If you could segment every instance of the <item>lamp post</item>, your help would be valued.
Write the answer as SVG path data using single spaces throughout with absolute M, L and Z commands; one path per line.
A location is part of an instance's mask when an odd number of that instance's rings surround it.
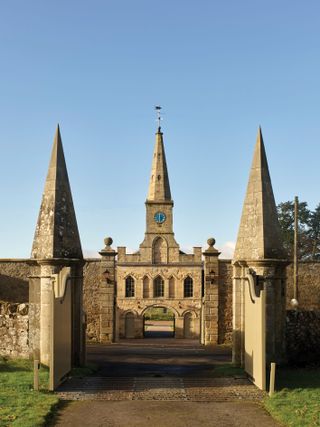
M 298 198 L 299 197 L 295 196 L 294 203 L 294 252 L 293 279 L 293 299 L 291 300 L 291 304 L 296 310 L 298 306 L 298 202 Z

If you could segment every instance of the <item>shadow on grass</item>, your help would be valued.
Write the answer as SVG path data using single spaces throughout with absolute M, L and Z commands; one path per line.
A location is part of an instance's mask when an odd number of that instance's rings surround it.
M 225 363 L 227 364 L 216 365 L 211 373 L 211 377 L 236 377 L 247 378 L 247 375 L 245 371 L 241 368 L 230 363 Z
M 277 368 L 276 375 L 276 385 L 275 390 L 279 391 L 285 388 L 290 389 L 320 388 L 320 368 L 296 368 L 283 367 Z
M 98 365 L 93 363 L 88 363 L 87 365 L 79 367 L 76 367 L 72 369 L 68 376 L 70 377 L 74 377 L 79 378 L 92 375 L 98 371 L 99 369 Z
M 72 401 L 60 400 L 50 408 L 50 410 L 46 416 L 44 425 L 47 427 L 51 427 L 55 426 L 58 421 L 61 414 L 68 406 L 73 403 Z
M 27 359 L 17 359 L 13 360 L 4 358 L 0 358 L 0 372 L 18 372 L 16 371 L 25 372 L 30 372 L 33 362 Z

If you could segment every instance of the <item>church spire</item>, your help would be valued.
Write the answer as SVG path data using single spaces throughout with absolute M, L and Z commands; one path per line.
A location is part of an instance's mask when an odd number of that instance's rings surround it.
M 277 259 L 285 258 L 277 212 L 269 171 L 265 149 L 262 136 L 261 127 L 259 127 L 253 159 L 242 214 L 237 240 L 234 257 L 235 260 L 248 260 Z
M 37 259 L 66 258 L 82 258 L 82 251 L 72 198 L 61 138 L 59 126 L 58 124 L 55 135 L 52 152 L 38 219 L 33 244 L 31 257 Z
M 166 161 L 163 139 L 163 135 L 160 125 L 156 134 L 156 140 L 153 157 L 151 174 L 147 199 L 147 201 L 171 201 L 171 196 L 169 180 Z

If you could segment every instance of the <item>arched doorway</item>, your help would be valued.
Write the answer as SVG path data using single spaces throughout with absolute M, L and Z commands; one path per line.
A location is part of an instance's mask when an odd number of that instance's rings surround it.
M 174 312 L 170 309 L 166 307 L 150 307 L 144 312 L 143 319 L 143 336 L 146 338 L 175 338 L 175 316 Z
M 132 312 L 128 312 L 125 316 L 125 337 L 128 338 L 134 338 L 135 336 L 135 317 L 133 313 Z
M 184 316 L 184 338 L 186 338 L 190 339 L 194 337 L 194 321 L 193 316 L 191 312 L 187 312 Z

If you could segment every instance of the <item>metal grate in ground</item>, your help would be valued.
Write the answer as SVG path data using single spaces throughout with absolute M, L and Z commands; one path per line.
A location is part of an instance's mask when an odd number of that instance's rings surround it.
M 202 378 L 198 379 L 194 378 L 185 378 L 184 381 L 185 388 L 188 400 L 193 401 L 236 401 L 240 400 L 253 401 L 258 401 L 265 397 L 266 393 L 260 390 L 245 378 Z
M 134 383 L 134 378 L 120 377 L 116 378 L 110 377 L 86 377 L 82 378 L 71 378 L 64 382 L 59 388 L 57 393 L 61 400 L 132 400 L 133 387 Z
M 57 392 L 58 396 L 64 400 L 118 400 L 185 401 L 237 401 L 241 400 L 252 401 L 261 400 L 266 394 L 258 389 L 246 379 L 242 378 L 212 378 L 146 377 L 86 377 L 84 378 L 73 378 L 68 380 L 61 386 Z
M 135 378 L 134 388 L 133 395 L 133 400 L 156 400 L 160 401 L 165 400 L 187 400 L 187 398 L 184 386 L 183 379 L 174 377 L 151 378 L 147 377 L 142 377 L 140 378 Z

